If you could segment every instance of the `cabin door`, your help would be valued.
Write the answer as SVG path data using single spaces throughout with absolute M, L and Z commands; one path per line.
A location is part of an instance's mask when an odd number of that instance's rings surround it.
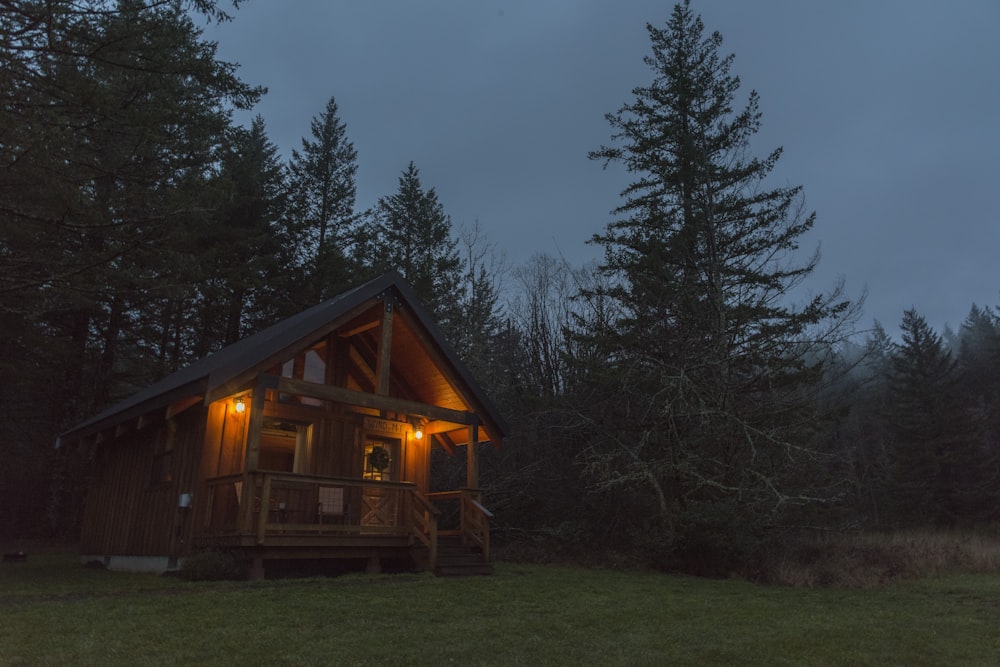
M 364 443 L 363 479 L 374 481 L 398 481 L 401 464 L 401 440 L 394 438 L 369 436 Z M 395 488 L 367 486 L 363 489 L 362 500 L 361 525 L 374 526 L 395 527 L 398 521 L 400 501 L 400 491 Z

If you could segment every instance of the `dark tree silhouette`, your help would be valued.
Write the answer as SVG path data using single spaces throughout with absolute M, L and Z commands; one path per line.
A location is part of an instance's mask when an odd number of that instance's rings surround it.
M 687 2 L 676 5 L 665 28 L 647 26 L 653 50 L 644 60 L 652 71 L 652 83 L 634 88 L 634 99 L 609 116 L 614 143 L 591 153 L 593 159 L 622 166 L 636 178 L 622 193 L 616 219 L 593 242 L 604 247 L 603 271 L 612 283 L 605 296 L 615 301 L 620 314 L 611 327 L 590 336 L 604 367 L 594 369 L 596 403 L 586 405 L 591 434 L 584 456 L 598 488 L 631 495 L 638 515 L 656 518 L 667 544 L 696 541 L 687 528 L 700 525 L 699 535 L 718 534 L 733 544 L 732 530 L 773 521 L 787 505 L 807 499 L 798 467 L 811 459 L 808 388 L 819 379 L 823 363 L 850 306 L 836 291 L 793 308 L 788 296 L 815 268 L 817 256 L 796 264 L 798 241 L 814 224 L 814 216 L 802 213 L 800 187 L 766 187 L 781 152 L 779 148 L 762 159 L 750 156 L 750 141 L 761 125 L 757 94 L 751 91 L 743 108 L 734 110 L 740 80 L 730 73 L 733 56 L 720 56 L 722 38 L 717 32 L 706 35 L 701 21 Z

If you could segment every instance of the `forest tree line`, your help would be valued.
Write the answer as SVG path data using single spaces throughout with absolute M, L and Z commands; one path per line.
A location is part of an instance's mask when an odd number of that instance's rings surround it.
M 52 447 L 59 431 L 192 361 L 390 269 L 401 272 L 514 428 L 503 450 L 484 449 L 482 482 L 499 541 L 524 552 L 618 554 L 647 565 L 721 571 L 793 530 L 854 530 L 916 525 L 971 526 L 997 520 L 1000 509 L 1000 319 L 993 308 L 973 306 L 958 331 L 935 332 L 916 311 L 905 311 L 898 343 L 879 326 L 866 334 L 857 330 L 861 306 L 834 287 L 802 304 L 790 299 L 818 262 L 797 246 L 817 217 L 802 208 L 802 187 L 769 185 L 781 149 L 758 158 L 748 148 L 762 121 L 756 93 L 743 94 L 719 34 L 708 32 L 687 1 L 677 5 L 663 27 L 649 26 L 651 80 L 609 116 L 610 142 L 591 151 L 594 161 L 622 166 L 632 177 L 608 226 L 588 241 L 604 251 L 599 264 L 578 267 L 544 254 L 511 268 L 478 226 L 457 227 L 415 164 L 401 165 L 398 188 L 364 211 L 356 203 L 357 155 L 333 97 L 314 117 L 300 144 L 284 161 L 259 115 L 247 128 L 233 123 L 234 110 L 250 110 L 266 91 L 243 83 L 197 27 L 200 20 L 229 20 L 213 0 L 0 1 L 0 114 L 0 292 L 4 334 L 0 339 L 0 529 L 3 537 L 73 534 L 86 472 L 85 455 Z

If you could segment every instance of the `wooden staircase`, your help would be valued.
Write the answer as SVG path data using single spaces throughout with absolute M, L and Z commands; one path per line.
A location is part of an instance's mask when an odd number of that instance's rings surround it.
M 439 576 L 462 576 L 489 575 L 493 574 L 493 565 L 485 559 L 482 552 L 478 547 L 464 544 L 461 536 L 448 536 L 439 536 L 438 543 L 437 561 L 434 573 Z

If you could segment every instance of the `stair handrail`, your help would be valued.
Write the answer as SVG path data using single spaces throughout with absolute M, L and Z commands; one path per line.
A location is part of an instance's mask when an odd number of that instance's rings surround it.
M 494 515 L 485 507 L 470 493 L 463 493 L 461 497 L 461 531 L 464 537 L 480 547 L 484 562 L 490 562 L 490 520 Z
M 414 501 L 411 511 L 411 525 L 413 535 L 428 548 L 428 568 L 433 571 L 436 566 L 438 541 L 438 517 L 441 512 L 422 494 L 414 488 L 411 492 Z

